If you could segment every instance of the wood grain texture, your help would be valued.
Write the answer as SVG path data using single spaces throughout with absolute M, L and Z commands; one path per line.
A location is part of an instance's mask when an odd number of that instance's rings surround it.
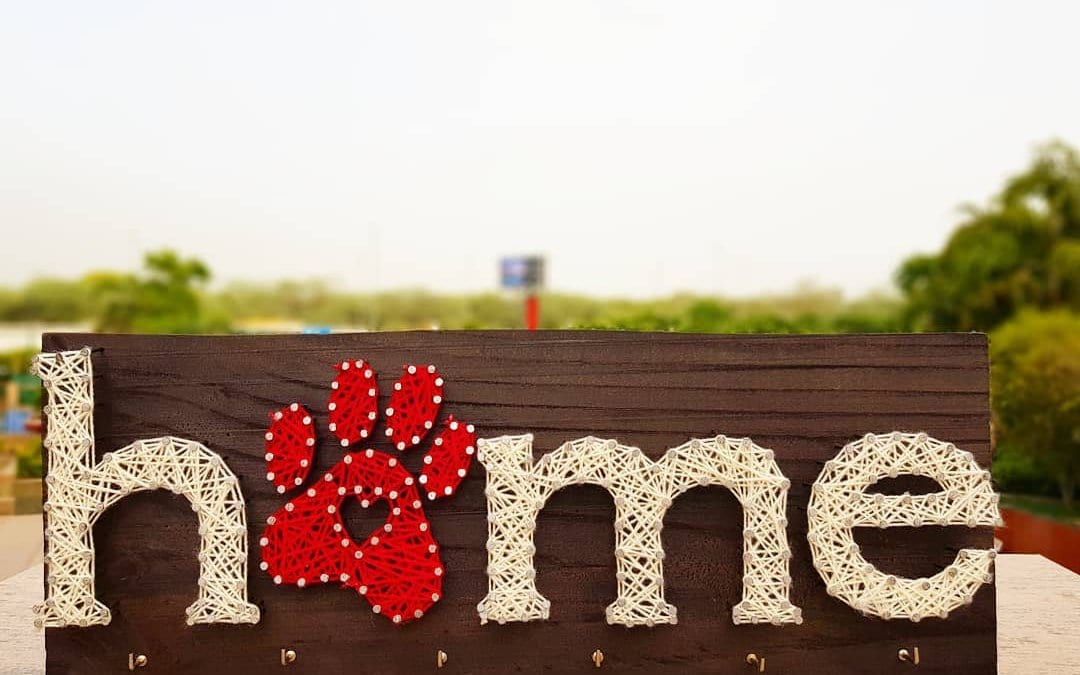
M 1073 637 L 1080 633 L 1080 576 L 1039 555 L 1004 554 L 998 557 L 996 593 L 998 620 L 998 675 L 1058 675 L 1080 672 L 1080 642 Z M 43 631 L 33 629 L 31 606 L 42 599 L 43 570 L 39 565 L 0 582 L 0 653 L 5 655 L 0 661 L 0 675 L 43 675 L 45 671 L 45 644 Z M 127 666 L 110 657 L 105 673 L 121 670 Z M 922 669 L 932 666 L 923 654 Z M 875 660 L 887 658 L 890 654 L 874 654 Z M 834 672 L 845 672 L 842 666 Z M 445 672 L 459 672 L 448 668 Z M 749 672 L 736 669 L 732 672 Z
M 749 672 L 743 660 L 750 650 L 767 656 L 769 672 L 832 673 L 901 673 L 911 668 L 894 659 L 899 646 L 919 644 L 925 673 L 994 673 L 996 664 L 994 591 L 986 587 L 947 620 L 912 622 L 866 619 L 826 594 L 805 542 L 808 490 L 825 460 L 866 432 L 923 431 L 971 451 L 983 467 L 990 463 L 986 337 L 975 334 L 900 336 L 726 336 L 591 332 L 407 332 L 329 336 L 145 337 L 58 334 L 44 336 L 45 351 L 94 347 L 98 455 L 141 438 L 170 434 L 197 440 L 221 454 L 239 477 L 247 502 L 253 552 L 264 520 L 284 502 L 264 480 L 262 437 L 269 411 L 296 400 L 309 406 L 324 429 L 333 362 L 364 357 L 376 367 L 384 399 L 403 362 L 436 363 L 447 381 L 445 412 L 475 424 L 481 437 L 533 432 L 537 455 L 588 434 L 639 446 L 652 458 L 694 436 L 747 436 L 775 451 L 780 468 L 793 482 L 789 503 L 794 601 L 807 617 L 802 626 L 734 626 L 729 611 L 741 593 L 741 514 L 736 500 L 721 488 L 699 488 L 680 498 L 667 516 L 664 535 L 667 596 L 679 609 L 680 625 L 639 630 L 606 625 L 603 609 L 615 597 L 613 506 L 607 493 L 596 487 L 567 488 L 552 498 L 541 515 L 536 536 L 538 587 L 553 603 L 550 622 L 480 627 L 475 607 L 486 591 L 484 471 L 477 463 L 457 497 L 426 506 L 448 570 L 442 600 L 420 621 L 400 628 L 371 613 L 367 604 L 350 592 L 330 587 L 279 588 L 252 564 L 248 593 L 264 610 L 258 626 L 185 626 L 183 610 L 195 595 L 196 522 L 180 498 L 161 492 L 136 495 L 107 512 L 96 528 L 98 597 L 113 609 L 112 626 L 47 630 L 48 673 L 111 673 L 131 650 L 153 654 L 153 672 L 262 673 L 278 667 L 279 649 L 292 646 L 300 655 L 291 673 L 409 673 L 433 671 L 436 649 L 451 655 L 445 673 L 580 672 L 595 670 L 588 656 L 598 647 L 606 653 L 605 672 Z M 949 563 L 959 547 L 991 547 L 992 528 L 859 529 L 856 537 L 871 562 L 905 577 L 932 573 Z M 351 532 L 362 536 L 379 522 L 374 515 L 355 508 L 344 512 Z M 327 468 L 340 458 L 340 450 L 322 433 L 315 468 Z M 891 480 L 888 490 L 926 490 L 925 481 Z M 415 450 L 404 461 L 415 470 L 423 452 Z

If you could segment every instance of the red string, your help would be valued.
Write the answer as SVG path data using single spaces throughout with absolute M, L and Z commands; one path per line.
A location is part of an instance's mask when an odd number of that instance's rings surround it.
M 452 495 L 459 484 L 465 477 L 472 458 L 475 452 L 476 436 L 472 425 L 456 422 L 451 414 L 447 420 L 446 427 L 442 433 L 434 439 L 431 452 L 424 456 L 424 467 L 419 478 L 422 488 L 431 500 Z
M 440 598 L 444 568 L 419 495 L 424 488 L 432 499 L 451 495 L 468 472 L 477 439 L 473 427 L 453 420 L 452 415 L 424 458 L 424 468 L 418 480 L 395 457 L 372 449 L 347 453 L 328 473 L 311 481 L 306 489 L 271 516 L 260 540 L 263 568 L 277 583 L 304 586 L 333 582 L 353 589 L 366 598 L 374 611 L 399 624 L 418 619 Z M 433 426 L 442 401 L 443 381 L 432 366 L 407 366 L 390 399 L 390 440 L 407 448 L 418 444 Z M 374 372 L 362 360 L 338 364 L 329 406 L 333 433 L 345 446 L 366 438 L 375 430 L 377 393 Z M 303 483 L 309 470 L 314 443 L 314 432 L 310 414 L 297 404 L 273 414 L 267 438 L 267 458 L 280 493 Z M 366 508 L 381 500 L 390 509 L 385 522 L 357 544 L 340 518 L 342 503 L 351 496 Z
M 310 413 L 303 407 L 295 403 L 290 406 L 270 414 L 271 424 L 265 436 L 265 457 L 268 467 L 267 479 L 275 485 L 279 493 L 283 493 L 302 484 L 310 469 L 314 452 L 315 438 L 314 424 Z
M 352 362 L 343 362 L 335 366 L 340 372 L 331 385 L 332 390 L 328 406 L 329 416 L 329 428 L 344 446 L 355 444 L 369 437 L 376 424 L 378 408 L 377 397 L 377 380 L 373 370 L 362 360 Z
M 443 379 L 438 374 L 434 366 L 424 366 L 404 365 L 405 374 L 395 383 L 389 405 L 385 411 L 387 417 L 385 435 L 390 437 L 395 449 L 405 450 L 418 445 L 433 427 L 441 407 L 443 391 Z

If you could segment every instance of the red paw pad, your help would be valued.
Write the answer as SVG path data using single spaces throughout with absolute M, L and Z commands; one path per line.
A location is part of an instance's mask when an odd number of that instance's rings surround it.
M 452 415 L 448 417 L 445 429 L 434 439 L 431 450 L 423 458 L 424 466 L 419 478 L 422 488 L 429 499 L 433 500 L 450 496 L 456 491 L 459 484 L 466 476 L 475 452 L 476 436 L 473 425 L 455 421 Z
M 405 374 L 395 383 L 389 406 L 385 409 L 386 421 L 385 435 L 389 437 L 396 450 L 402 451 L 418 445 L 434 426 L 443 400 L 443 380 L 432 365 L 424 366 L 404 365 Z
M 369 438 L 376 424 L 378 416 L 377 379 L 372 368 L 362 360 L 342 362 L 336 365 L 339 373 L 331 385 L 332 391 L 328 405 L 329 417 L 329 429 L 339 440 L 343 447 L 354 445 Z
M 265 435 L 265 458 L 268 468 L 267 479 L 273 483 L 279 493 L 283 493 L 302 484 L 310 469 L 314 452 L 315 436 L 313 420 L 310 414 L 304 407 L 295 403 L 290 406 L 271 414 L 271 424 Z

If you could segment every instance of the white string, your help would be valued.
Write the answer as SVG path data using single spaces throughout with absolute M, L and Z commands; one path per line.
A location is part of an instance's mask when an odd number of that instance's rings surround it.
M 677 610 L 664 599 L 662 530 L 665 513 L 677 496 L 697 486 L 720 485 L 731 490 L 743 507 L 744 527 L 742 601 L 732 609 L 734 623 L 802 623 L 801 610 L 789 602 L 790 577 L 788 570 L 791 554 L 786 535 L 786 500 L 790 482 L 781 473 L 771 450 L 763 449 L 747 439 L 695 439 L 669 451 L 656 463 L 636 448 L 592 437 L 575 440 L 533 462 L 531 434 L 478 440 L 478 458 L 487 469 L 488 541 L 489 592 L 477 608 L 482 623 L 549 619 L 550 602 L 536 590 L 533 557 L 536 551 L 533 539 L 538 514 L 551 494 L 567 485 L 592 484 L 605 488 L 614 498 L 618 598 L 606 608 L 607 623 L 627 626 L 677 624 Z
M 965 525 L 969 527 L 1001 525 L 997 495 L 993 492 L 990 473 L 979 468 L 971 453 L 923 434 L 894 433 L 877 435 L 870 434 L 845 446 L 824 468 L 813 487 L 808 510 L 808 538 L 815 566 L 831 594 L 860 612 L 885 619 L 906 618 L 915 622 L 927 617 L 945 618 L 953 609 L 970 602 L 980 586 L 991 581 L 994 550 L 962 549 L 953 563 L 932 577 L 912 579 L 885 574 L 863 558 L 851 532 L 854 527 L 921 527 L 927 525 Z M 921 475 L 937 481 L 945 491 L 923 495 L 865 494 L 865 490 L 880 479 L 903 474 Z
M 677 623 L 677 609 L 664 600 L 662 519 L 675 498 L 693 487 L 718 484 L 731 489 L 744 508 L 744 573 L 742 601 L 733 608 L 734 623 L 801 623 L 801 611 L 790 603 L 789 548 L 786 537 L 786 500 L 789 487 L 771 452 L 745 439 L 696 439 L 669 451 L 655 463 L 636 448 L 589 436 L 566 444 L 533 464 L 531 435 L 480 439 L 478 457 L 487 469 L 489 593 L 477 607 L 482 623 L 547 619 L 551 603 L 536 590 L 533 562 L 536 519 L 551 493 L 571 484 L 596 484 L 614 496 L 618 597 L 606 610 L 608 623 L 632 626 Z M 165 488 L 186 497 L 199 517 L 200 571 L 198 598 L 187 610 L 187 623 L 257 623 L 260 610 L 246 600 L 247 537 L 245 507 L 236 477 L 218 455 L 197 442 L 169 437 L 138 441 L 92 464 L 94 447 L 92 362 L 89 349 L 39 355 L 34 366 L 49 394 L 48 429 L 44 444 L 49 456 L 48 497 L 46 504 L 46 602 L 36 608 L 38 626 L 101 625 L 110 623 L 110 611 L 95 598 L 93 526 L 105 509 L 134 491 Z M 930 578 L 908 579 L 882 573 L 862 557 L 852 535 L 852 528 L 939 525 L 991 526 L 1001 523 L 989 476 L 969 453 L 925 435 L 896 433 L 867 436 L 844 447 L 826 466 L 813 487 L 808 513 L 808 538 L 816 567 L 830 593 L 861 612 L 887 619 L 941 617 L 972 599 L 979 586 L 992 580 L 993 550 L 961 550 L 952 564 Z M 868 494 L 864 490 L 882 478 L 903 474 L 925 475 L 941 484 L 945 491 L 920 496 Z
M 247 535 L 245 505 L 236 477 L 217 454 L 195 441 L 169 437 L 141 440 L 112 453 L 106 453 L 98 464 L 93 464 L 95 436 L 93 426 L 94 391 L 90 349 L 40 354 L 33 365 L 50 397 L 44 411 L 49 421 L 44 445 L 48 453 L 48 499 L 45 504 L 46 602 L 35 607 L 37 625 L 51 627 L 104 625 L 111 621 L 110 610 L 96 599 L 93 526 L 106 509 L 132 492 L 164 488 L 187 498 L 198 517 L 200 539 L 198 597 L 186 610 L 188 625 L 204 623 L 258 623 L 260 616 L 258 607 L 247 602 Z

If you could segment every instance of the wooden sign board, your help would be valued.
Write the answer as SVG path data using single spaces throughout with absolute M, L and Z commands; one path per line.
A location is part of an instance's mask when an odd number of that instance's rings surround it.
M 811 484 L 842 447 L 868 433 L 923 432 L 971 452 L 981 468 L 990 467 L 987 344 L 983 335 L 811 336 L 742 336 L 593 332 L 409 332 L 318 336 L 158 337 L 75 334 L 46 334 L 43 352 L 93 348 L 96 456 L 147 437 L 176 436 L 197 441 L 218 454 L 237 476 L 248 514 L 248 598 L 261 610 L 258 624 L 187 626 L 184 613 L 195 595 L 199 575 L 197 522 L 184 499 L 164 490 L 135 493 L 106 511 L 95 526 L 97 598 L 113 612 L 107 626 L 46 628 L 47 670 L 49 674 L 127 672 L 129 654 L 144 654 L 147 673 L 419 673 L 436 671 L 436 653 L 446 653 L 445 673 L 595 672 L 592 653 L 603 651 L 602 673 L 754 673 L 746 658 L 751 652 L 767 659 L 767 673 L 902 673 L 913 667 L 897 658 L 898 650 L 919 648 L 921 673 L 995 673 L 995 593 L 991 582 L 945 619 L 889 620 L 864 616 L 829 594 L 814 566 L 806 535 Z M 801 625 L 735 625 L 731 614 L 742 593 L 743 514 L 736 499 L 724 487 L 695 488 L 676 500 L 663 520 L 665 598 L 678 608 L 678 624 L 630 628 L 605 622 L 605 609 L 616 595 L 612 498 L 599 486 L 568 487 L 557 492 L 541 511 L 535 534 L 536 586 L 551 603 L 547 621 L 481 625 L 476 607 L 488 591 L 485 470 L 477 461 L 453 498 L 424 503 L 445 567 L 441 599 L 421 619 L 396 626 L 351 590 L 324 584 L 305 588 L 277 584 L 257 566 L 261 528 L 286 500 L 265 478 L 264 439 L 270 412 L 300 400 L 320 425 L 314 476 L 338 462 L 343 450 L 325 430 L 332 364 L 361 357 L 381 376 L 380 407 L 385 406 L 389 385 L 405 363 L 435 363 L 446 382 L 444 411 L 474 424 L 480 438 L 533 433 L 536 457 L 574 439 L 594 436 L 640 447 L 651 460 L 695 437 L 746 437 L 775 452 L 775 461 L 791 483 L 787 504 L 792 603 L 802 609 Z M 954 561 L 959 549 L 992 549 L 992 527 L 856 528 L 862 554 L 881 570 L 903 577 L 931 576 Z M 356 538 L 380 526 L 385 515 L 346 504 L 342 518 Z M 881 492 L 922 494 L 942 489 L 928 478 L 902 477 L 880 483 Z M 397 455 L 416 473 L 423 450 L 399 454 L 379 432 L 371 447 Z M 281 650 L 294 650 L 296 660 L 283 668 Z

